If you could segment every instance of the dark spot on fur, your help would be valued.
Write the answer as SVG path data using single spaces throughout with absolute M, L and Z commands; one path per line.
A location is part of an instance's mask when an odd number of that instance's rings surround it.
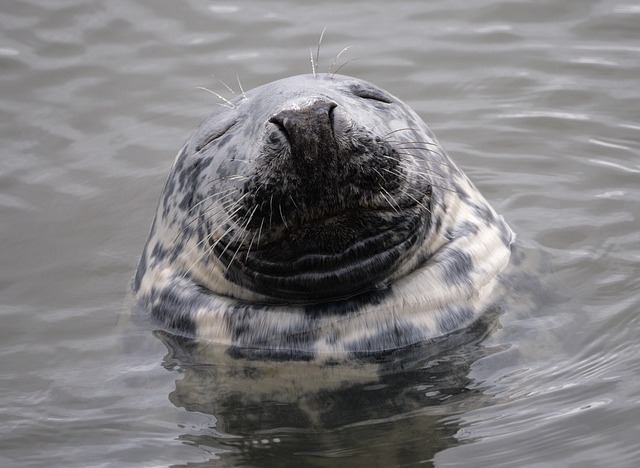
M 170 330 L 175 330 L 188 335 L 192 336 L 196 334 L 197 328 L 195 323 L 190 316 L 193 309 L 196 305 L 202 303 L 202 299 L 199 297 L 198 293 L 186 291 L 182 289 L 177 294 L 173 288 L 165 288 L 158 294 L 152 291 L 149 302 L 153 305 L 151 311 L 152 316 L 158 320 Z
M 451 240 L 471 235 L 475 235 L 478 231 L 478 226 L 470 221 L 466 221 L 455 227 L 453 230 L 446 233 L 445 236 L 448 240 Z
M 458 196 L 461 201 L 468 204 L 472 200 L 464 189 L 458 184 L 454 182 L 452 184 L 454 190 Z
M 434 228 L 435 232 L 440 232 L 442 225 L 443 221 L 443 217 L 441 216 L 436 216 L 435 219 L 434 224 Z M 434 218 L 432 215 L 432 222 Z
M 443 278 L 448 285 L 457 285 L 470 282 L 470 277 L 469 276 L 474 267 L 473 262 L 469 254 L 463 251 L 455 249 L 450 249 L 442 253 L 443 258 L 440 262 L 443 273 Z
M 311 348 L 311 344 L 318 339 L 318 331 L 313 328 L 308 321 L 304 320 L 286 330 L 278 330 L 278 335 L 273 331 L 264 328 L 263 315 L 268 312 L 265 307 L 257 305 L 246 306 L 238 305 L 229 313 L 225 315 L 228 328 L 231 332 L 234 345 L 239 348 L 247 348 L 268 349 L 286 353 L 294 353 L 298 350 Z
M 154 262 L 155 261 L 162 261 L 168 254 L 168 250 L 164 249 L 160 244 L 155 244 L 152 251 L 151 256 Z
M 490 208 L 486 205 L 477 205 L 472 205 L 479 217 L 485 221 L 489 225 L 495 222 L 495 217 Z

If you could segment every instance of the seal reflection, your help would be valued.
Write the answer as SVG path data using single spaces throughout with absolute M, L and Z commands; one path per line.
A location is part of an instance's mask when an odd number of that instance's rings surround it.
M 460 428 L 446 419 L 461 412 L 485 405 L 488 399 L 469 376 L 469 370 L 476 360 L 497 350 L 483 346 L 482 341 L 497 325 L 498 310 L 493 310 L 471 327 L 423 344 L 385 353 L 366 353 L 351 362 L 337 364 L 290 360 L 246 359 L 233 356 L 228 347 L 156 330 L 155 335 L 168 349 L 163 364 L 166 369 L 181 374 L 169 399 L 177 408 L 213 416 L 216 422 L 208 434 L 184 432 L 183 440 L 198 447 L 224 451 L 223 459 L 242 466 L 287 465 L 302 463 L 318 464 L 325 460 L 335 466 L 340 463 L 388 466 L 431 459 L 440 451 L 458 444 L 456 434 Z

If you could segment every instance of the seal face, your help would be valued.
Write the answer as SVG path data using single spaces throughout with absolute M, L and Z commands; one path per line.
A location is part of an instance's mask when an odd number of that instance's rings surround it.
M 407 105 L 370 83 L 344 76 L 305 75 L 277 81 L 243 94 L 204 121 L 179 153 L 166 183 L 134 282 L 134 290 L 141 304 L 168 327 L 179 332 L 241 348 L 315 356 L 394 349 L 438 336 L 466 325 L 476 319 L 490 303 L 498 275 L 508 262 L 514 235 L 442 149 L 429 129 Z

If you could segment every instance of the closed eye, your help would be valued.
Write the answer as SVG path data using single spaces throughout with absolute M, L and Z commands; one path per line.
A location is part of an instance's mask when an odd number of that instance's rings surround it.
M 234 126 L 236 125 L 237 121 L 233 120 L 226 125 L 219 129 L 212 132 L 201 140 L 196 146 L 195 149 L 196 152 L 199 152 L 216 140 L 220 138 Z
M 353 85 L 350 90 L 355 96 L 365 99 L 372 100 L 388 104 L 392 103 L 393 101 L 392 97 L 384 92 L 373 88 L 366 87 L 359 85 Z

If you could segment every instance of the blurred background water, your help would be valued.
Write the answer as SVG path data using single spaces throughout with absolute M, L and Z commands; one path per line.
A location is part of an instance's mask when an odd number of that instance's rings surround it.
M 19 0 L 0 4 L 0 466 L 194 466 L 216 464 L 223 466 L 411 466 L 421 462 L 438 466 L 634 466 L 640 458 L 640 322 L 638 315 L 640 264 L 640 91 L 640 4 L 619 0 L 386 2 L 206 1 L 154 2 L 150 0 Z M 196 88 L 202 86 L 227 92 L 211 74 L 235 86 L 237 75 L 246 89 L 291 75 L 310 72 L 309 52 L 326 26 L 320 65 L 327 68 L 336 54 L 349 45 L 341 72 L 376 83 L 415 107 L 454 159 L 518 234 L 527 252 L 547 258 L 550 265 L 537 273 L 548 294 L 523 293 L 533 305 L 504 311 L 490 326 L 459 345 L 428 359 L 400 358 L 402 371 L 391 371 L 379 380 L 366 368 L 329 370 L 258 363 L 243 367 L 241 379 L 233 362 L 202 359 L 218 352 L 153 330 L 149 324 L 121 324 L 131 306 L 128 289 L 163 183 L 174 156 L 197 123 L 216 107 L 216 98 Z

